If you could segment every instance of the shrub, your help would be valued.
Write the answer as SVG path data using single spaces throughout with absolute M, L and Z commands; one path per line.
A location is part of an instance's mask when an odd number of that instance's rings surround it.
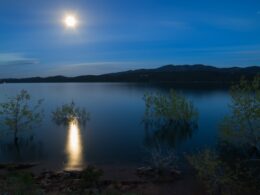
M 14 137 L 14 141 L 17 145 L 18 141 L 18 132 L 22 131 L 23 130 L 32 129 L 33 125 L 38 124 L 42 119 L 43 110 L 40 109 L 43 100 L 38 100 L 37 104 L 34 106 L 29 106 L 31 97 L 29 93 L 25 90 L 22 90 L 17 96 L 9 98 L 8 102 L 2 103 L 0 103 L 0 115 L 3 115 L 3 119 L 1 122 L 6 126 L 13 132 Z

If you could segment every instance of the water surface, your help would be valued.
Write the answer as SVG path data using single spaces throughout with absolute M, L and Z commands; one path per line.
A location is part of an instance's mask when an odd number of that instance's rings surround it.
M 149 144 L 147 144 L 148 135 L 144 128 L 142 121 L 145 106 L 142 98 L 145 92 L 158 92 L 167 93 L 172 86 L 168 85 L 114 83 L 40 83 L 35 84 L 4 84 L 0 85 L 0 102 L 6 101 L 8 96 L 13 96 L 23 89 L 27 90 L 31 95 L 33 101 L 43 98 L 44 118 L 42 124 L 37 126 L 32 130 L 25 131 L 20 134 L 19 154 L 12 143 L 12 138 L 8 130 L 1 129 L 1 135 L 0 140 L 1 144 L 0 157 L 0 162 L 25 161 L 32 161 L 39 162 L 47 168 L 58 169 L 76 169 L 85 164 L 128 165 L 138 165 L 144 163 L 149 153 Z M 198 129 L 193 131 L 191 135 L 183 136 L 173 143 L 175 152 L 180 154 L 194 151 L 208 146 L 213 147 L 216 142 L 219 123 L 228 112 L 228 106 L 230 99 L 227 90 L 197 89 L 178 88 L 177 90 L 193 101 L 194 105 L 198 109 L 199 113 Z M 90 120 L 84 128 L 76 123 L 71 124 L 67 127 L 58 127 L 51 119 L 51 113 L 58 106 L 73 101 L 80 107 L 85 107 L 90 114 Z

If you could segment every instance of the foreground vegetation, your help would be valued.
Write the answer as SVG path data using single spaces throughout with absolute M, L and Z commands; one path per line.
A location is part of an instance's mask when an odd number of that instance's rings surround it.
M 7 102 L 3 103 L 0 104 L 0 117 L 2 117 L 1 123 L 1 128 L 5 127 L 6 128 L 13 133 L 14 141 L 15 144 L 18 144 L 18 133 L 25 130 L 32 129 L 36 123 L 37 125 L 41 122 L 42 118 L 43 110 L 40 108 L 43 100 L 38 100 L 37 104 L 34 106 L 29 106 L 31 98 L 29 93 L 25 90 L 22 90 L 19 94 L 14 97 L 9 97 Z
M 198 176 L 203 180 L 207 187 L 210 194 L 260 194 L 260 78 L 258 75 L 252 83 L 241 79 L 240 84 L 236 85 L 231 88 L 231 94 L 232 102 L 230 106 L 231 110 L 230 115 L 226 116 L 220 127 L 219 146 L 214 150 L 210 150 L 208 149 L 192 156 L 188 157 L 190 162 L 198 172 Z

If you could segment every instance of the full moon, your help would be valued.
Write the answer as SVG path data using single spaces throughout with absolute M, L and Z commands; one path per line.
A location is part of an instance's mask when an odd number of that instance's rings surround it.
M 78 21 L 76 17 L 77 16 L 71 15 L 66 15 L 64 19 L 64 23 L 67 28 L 76 28 L 78 23 Z

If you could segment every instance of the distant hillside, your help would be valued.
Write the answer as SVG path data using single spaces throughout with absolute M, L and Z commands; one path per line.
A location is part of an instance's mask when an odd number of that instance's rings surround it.
M 13 83 L 29 83 L 52 82 L 162 82 L 185 83 L 207 83 L 228 84 L 239 81 L 242 76 L 248 79 L 252 79 L 256 74 L 260 74 L 260 66 L 254 66 L 242 68 L 238 67 L 224 68 L 220 68 L 199 64 L 194 65 L 168 65 L 153 69 L 140 69 L 114 73 L 99 75 L 86 75 L 73 77 L 57 76 L 41 78 L 42 77 L 37 77 L 17 79 L 1 79 L 0 82 Z

